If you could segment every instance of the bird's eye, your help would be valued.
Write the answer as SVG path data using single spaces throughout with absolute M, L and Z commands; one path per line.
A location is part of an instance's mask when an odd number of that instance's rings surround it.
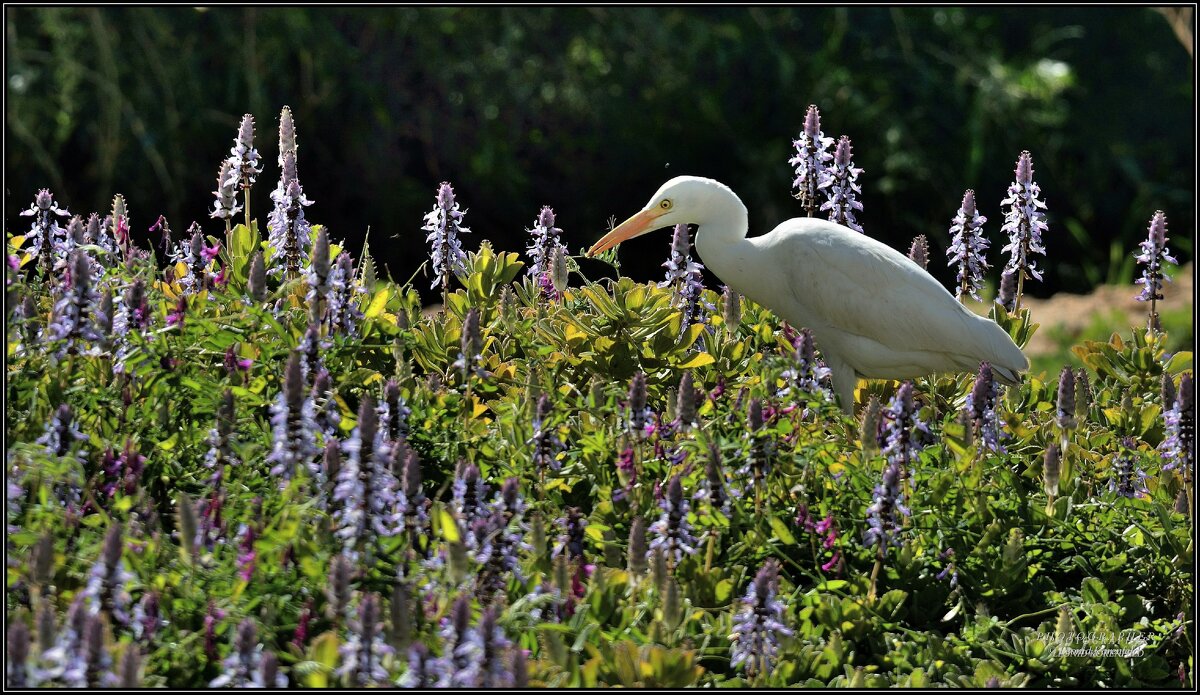
M 671 200 L 665 199 L 660 202 L 660 207 L 664 210 L 670 210 L 673 204 Z

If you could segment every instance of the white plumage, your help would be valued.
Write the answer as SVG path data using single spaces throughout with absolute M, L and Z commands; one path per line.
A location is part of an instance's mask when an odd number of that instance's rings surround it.
M 698 224 L 695 245 L 703 263 L 731 288 L 770 309 L 795 327 L 808 327 L 832 374 L 832 383 L 845 411 L 852 410 L 856 375 L 868 378 L 909 379 L 934 373 L 976 371 L 982 361 L 990 362 L 998 379 L 1014 384 L 1030 363 L 1004 330 L 988 318 L 973 314 L 955 299 L 936 279 L 906 256 L 876 240 L 829 221 L 810 218 L 791 218 L 763 236 L 747 238 L 748 216 L 743 202 L 727 187 L 712 179 L 682 176 L 666 182 L 643 210 L 612 231 L 589 250 L 589 256 L 652 230 L 680 223 Z

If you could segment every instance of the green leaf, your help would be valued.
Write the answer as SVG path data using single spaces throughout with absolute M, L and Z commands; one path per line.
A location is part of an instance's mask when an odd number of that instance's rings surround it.
M 777 538 L 786 545 L 795 545 L 796 541 L 794 537 L 783 521 L 773 516 L 769 518 L 769 523 Z
M 716 360 L 712 355 L 706 352 L 702 352 L 695 355 L 686 361 L 677 366 L 681 369 L 692 369 L 713 364 Z

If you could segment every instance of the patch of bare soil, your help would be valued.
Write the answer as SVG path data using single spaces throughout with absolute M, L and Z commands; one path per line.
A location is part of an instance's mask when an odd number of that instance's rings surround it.
M 1024 350 L 1030 355 L 1052 352 L 1056 349 L 1052 328 L 1058 326 L 1069 335 L 1078 335 L 1091 325 L 1096 315 L 1108 321 L 1113 316 L 1112 332 L 1127 331 L 1130 326 L 1145 325 L 1150 304 L 1133 299 L 1140 292 L 1140 286 L 1132 285 L 1104 285 L 1086 295 L 1059 293 L 1047 299 L 1028 298 L 1023 300 L 1023 306 L 1030 308 L 1033 321 L 1042 325 Z M 1180 268 L 1173 281 L 1165 283 L 1163 291 L 1164 299 L 1159 304 L 1172 309 L 1193 305 L 1193 263 L 1189 262 Z M 1114 311 L 1119 311 L 1123 318 L 1117 323 Z

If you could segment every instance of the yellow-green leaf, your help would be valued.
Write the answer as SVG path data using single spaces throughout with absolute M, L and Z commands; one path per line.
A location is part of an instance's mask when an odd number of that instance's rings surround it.
M 786 545 L 794 545 L 796 542 L 794 537 L 784 523 L 776 517 L 771 516 L 769 520 L 770 525 L 777 538 Z
M 706 352 L 702 352 L 693 356 L 689 359 L 679 365 L 679 368 L 684 369 L 691 369 L 708 365 L 714 363 L 716 360 L 712 355 Z
M 386 285 L 376 293 L 371 302 L 365 314 L 365 318 L 374 318 L 382 314 L 385 308 L 390 295 L 390 290 Z
M 445 508 L 439 510 L 440 531 L 443 538 L 450 543 L 455 543 L 460 541 L 460 536 L 456 522 L 453 517 Z

